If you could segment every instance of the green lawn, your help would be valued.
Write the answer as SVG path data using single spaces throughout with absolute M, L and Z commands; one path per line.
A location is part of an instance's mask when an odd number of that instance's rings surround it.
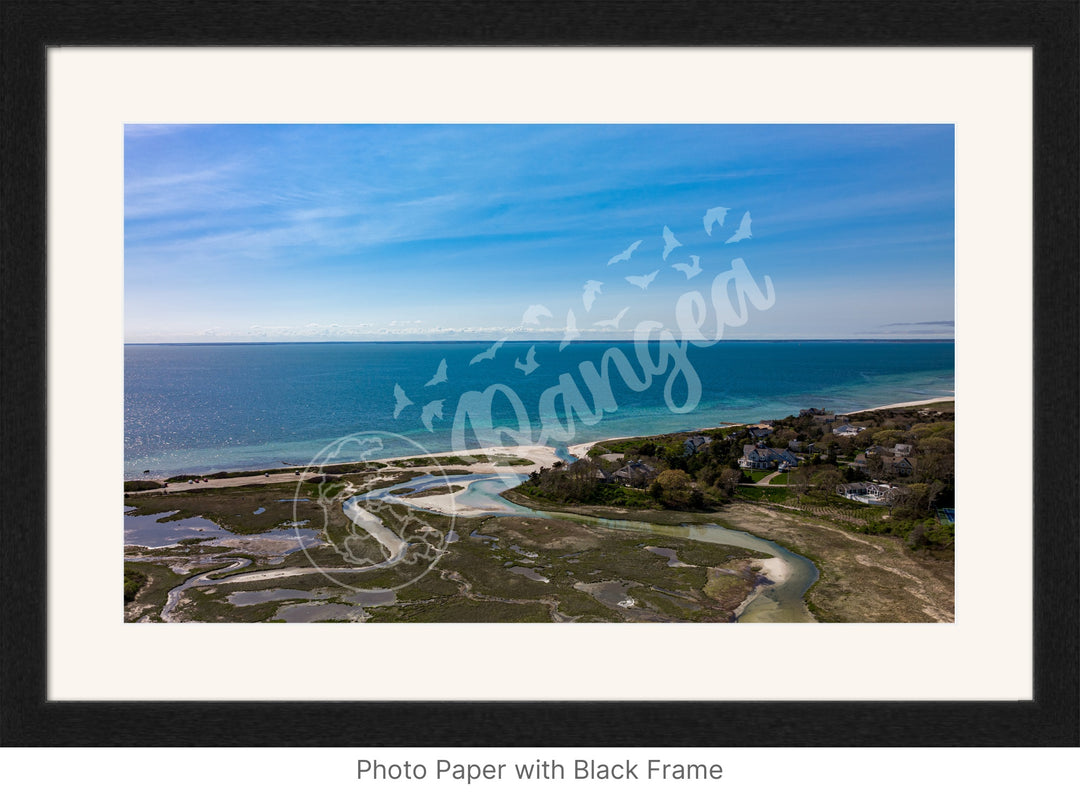
M 749 500 L 764 500 L 778 502 L 782 502 L 787 499 L 788 491 L 786 487 L 779 487 L 765 486 L 755 487 L 743 485 L 737 488 L 736 493 L 737 498 Z

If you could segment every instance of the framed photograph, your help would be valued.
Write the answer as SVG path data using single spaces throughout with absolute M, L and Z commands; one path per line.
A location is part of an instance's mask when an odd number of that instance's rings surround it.
M 1077 745 L 1077 481 L 1066 455 L 1077 452 L 1077 5 L 1051 2 L 939 7 L 868 2 L 747 6 L 656 3 L 533 6 L 345 3 L 281 3 L 157 5 L 154 17 L 120 4 L 10 2 L 4 9 L 4 329 L 3 742 L 16 745 L 650 745 L 660 725 L 665 745 L 759 745 Z

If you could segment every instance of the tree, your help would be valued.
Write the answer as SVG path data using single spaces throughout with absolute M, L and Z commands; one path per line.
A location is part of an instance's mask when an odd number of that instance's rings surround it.
M 908 534 L 908 545 L 914 550 L 926 545 L 926 526 L 921 522 L 915 525 Z
M 925 481 L 939 480 L 946 481 L 951 481 L 954 473 L 954 442 L 946 437 L 933 436 L 920 440 L 916 450 L 918 475 Z
M 928 483 L 928 487 L 926 497 L 927 510 L 929 511 L 933 509 L 935 502 L 938 497 L 946 487 L 946 483 L 935 480 Z
M 729 496 L 733 495 L 738 485 L 742 479 L 742 471 L 729 467 L 725 467 L 721 472 L 718 481 L 719 487 Z
M 687 459 L 684 454 L 681 446 L 672 446 L 665 449 L 662 455 L 658 453 L 667 463 L 670 468 L 684 472 L 687 467 Z
M 798 467 L 793 471 L 789 473 L 788 484 L 788 488 L 796 493 L 797 498 L 801 498 L 808 491 L 810 484 L 810 477 L 813 469 L 809 465 L 803 464 Z
M 897 443 L 902 442 L 905 438 L 906 433 L 898 429 L 883 429 L 874 434 L 872 439 L 874 444 L 883 447 L 891 447 Z
M 824 462 L 831 465 L 836 465 L 838 456 L 840 452 L 840 446 L 835 442 L 833 442 L 828 445 Z
M 662 488 L 664 500 L 677 506 L 686 506 L 690 504 L 693 487 L 692 481 L 685 471 L 674 469 L 662 471 L 657 478 L 656 483 Z
M 721 467 L 714 462 L 710 462 L 695 473 L 695 477 L 699 483 L 709 486 L 713 486 L 718 484 L 721 470 Z
M 784 427 L 777 430 L 769 439 L 772 446 L 776 448 L 786 448 L 790 441 L 798 439 L 798 433 L 792 428 L 788 427 Z
M 721 462 L 725 462 L 730 458 L 731 446 L 731 442 L 723 438 L 717 438 L 710 442 L 708 450 L 710 455 L 715 459 Z
M 869 428 L 857 433 L 854 437 L 845 438 L 848 442 L 848 447 L 844 449 L 846 453 L 850 449 L 854 451 L 864 450 L 872 444 L 872 429 Z
M 835 492 L 836 488 L 842 481 L 842 476 L 837 468 L 828 466 L 815 471 L 812 477 L 812 482 L 815 493 L 823 497 L 827 497 L 831 495 Z

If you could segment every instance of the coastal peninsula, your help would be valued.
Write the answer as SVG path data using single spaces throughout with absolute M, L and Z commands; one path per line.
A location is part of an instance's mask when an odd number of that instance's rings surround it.
M 842 414 L 811 408 L 785 418 L 688 432 L 577 444 L 562 458 L 547 446 L 507 447 L 483 453 L 453 452 L 372 462 L 167 477 L 125 483 L 125 621 L 606 622 L 899 621 L 953 621 L 953 405 L 950 398 L 924 402 Z

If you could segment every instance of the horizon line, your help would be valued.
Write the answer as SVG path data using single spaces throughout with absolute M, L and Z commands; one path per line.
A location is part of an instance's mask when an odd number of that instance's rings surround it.
M 422 340 L 403 339 L 393 340 L 309 340 L 253 341 L 215 341 L 123 342 L 124 346 L 133 345 L 147 346 L 164 345 L 193 345 L 202 346 L 225 345 L 289 345 L 346 344 L 468 344 L 493 342 L 491 338 L 482 339 L 456 339 Z M 832 342 L 902 342 L 906 343 L 929 342 L 955 342 L 955 337 L 882 337 L 874 338 L 863 337 L 859 338 L 738 338 L 715 340 L 689 340 L 685 342 L 715 344 L 725 342 L 754 343 Z M 577 344 L 598 343 L 633 343 L 637 341 L 632 338 L 621 339 L 588 339 L 576 340 Z M 507 340 L 507 343 L 561 343 L 561 339 L 522 339 L 520 340 Z

